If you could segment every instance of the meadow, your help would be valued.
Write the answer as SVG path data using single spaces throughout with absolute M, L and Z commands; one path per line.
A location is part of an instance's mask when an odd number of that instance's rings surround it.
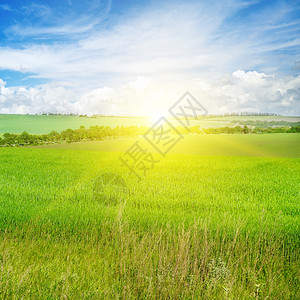
M 199 135 L 187 136 L 139 182 L 126 168 L 121 166 L 119 158 L 133 142 L 134 138 L 96 142 L 61 144 L 28 148 L 0 148 L 0 298 L 5 299 L 229 299 L 296 299 L 299 294 L 299 255 L 300 141 L 299 134 L 270 134 L 266 135 Z
M 141 126 L 145 124 L 149 124 L 150 120 L 146 118 L 140 117 L 99 117 L 95 118 L 74 116 L 52 115 L 28 115 L 6 114 L 0 114 L 0 134 L 7 133 L 21 133 L 25 131 L 31 134 L 46 134 L 52 131 L 52 130 L 60 132 L 68 128 L 73 129 L 77 129 L 82 125 L 86 127 L 94 126 L 99 125 L 109 126 L 113 128 L 117 126 Z
M 199 155 L 243 156 L 266 157 L 282 157 L 299 158 L 300 136 L 298 133 L 279 133 L 277 134 L 253 134 L 249 135 L 239 134 L 232 135 L 222 134 L 199 134 L 185 135 L 184 140 L 176 145 L 169 152 L 173 153 Z M 52 144 L 38 146 L 38 148 L 45 149 L 85 150 L 92 151 L 117 152 L 125 152 L 135 141 L 139 142 L 141 146 L 146 148 L 151 152 L 155 152 L 154 148 L 149 148 L 147 143 L 143 137 L 139 137 L 123 138 L 125 137 L 100 141 L 83 142 Z
M 117 126 L 151 126 L 156 121 L 146 117 L 137 117 L 99 116 L 91 117 L 81 116 L 47 115 L 29 115 L 7 114 L 0 114 L 0 136 L 5 133 L 21 133 L 25 131 L 31 134 L 47 134 L 53 130 L 59 132 L 60 132 L 69 128 L 74 130 L 82 126 L 88 127 L 93 126 L 109 126 L 114 129 Z M 300 117 L 272 116 L 224 116 L 222 117 L 204 117 L 197 120 L 191 120 L 191 126 L 199 125 L 202 128 L 215 128 L 228 126 L 232 126 L 240 122 L 254 121 L 282 121 L 294 123 L 300 122 Z
M 31 134 L 47 134 L 53 130 L 59 132 L 60 132 L 68 128 L 72 129 L 76 129 L 82 126 L 88 127 L 93 126 L 109 126 L 112 128 L 119 126 L 151 126 L 154 122 L 150 117 L 125 117 L 99 116 L 91 117 L 81 116 L 47 115 L 28 115 L 6 114 L 0 114 L 0 136 L 5 133 L 21 133 L 25 131 Z M 201 125 L 202 128 L 213 128 L 222 127 L 232 123 L 228 121 L 222 121 L 211 119 L 208 120 L 205 119 L 201 120 L 192 120 L 191 125 Z

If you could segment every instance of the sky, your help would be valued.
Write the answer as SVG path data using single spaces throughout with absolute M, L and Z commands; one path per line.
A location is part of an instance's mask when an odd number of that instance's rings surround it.
M 284 115 L 300 115 L 300 1 L 269 0 L 265 1 L 251 0 L 240 1 L 230 0 L 217 1 L 185 0 L 125 0 L 38 0 L 34 1 L 20 0 L 0 0 L 0 113 L 34 114 L 42 112 L 117 115 L 147 115 L 162 114 L 188 90 L 210 113 L 257 112 L 278 113 Z

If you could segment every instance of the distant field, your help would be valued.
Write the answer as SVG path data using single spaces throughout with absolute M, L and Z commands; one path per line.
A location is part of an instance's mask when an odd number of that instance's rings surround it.
M 82 125 L 86 127 L 95 126 L 109 126 L 114 129 L 117 126 L 151 126 L 155 121 L 145 117 L 99 117 L 95 118 L 71 116 L 23 115 L 8 115 L 0 114 L 0 135 L 7 132 L 12 133 L 22 133 L 24 130 L 30 134 L 45 134 L 50 132 L 53 130 L 60 132 L 66 129 L 77 129 Z M 229 122 L 216 121 L 212 120 L 191 121 L 191 125 L 199 125 L 203 128 L 213 128 L 222 127 L 231 123 Z M 181 125 L 175 122 L 176 126 Z
M 298 116 L 221 116 L 211 118 L 217 121 L 223 121 L 223 122 L 227 121 L 229 122 L 237 120 L 243 121 L 247 120 L 256 121 L 265 121 L 263 120 L 270 121 L 277 121 L 296 122 L 300 122 L 300 117 Z
M 300 158 L 300 134 L 295 133 L 283 134 L 277 133 L 279 134 L 261 134 L 245 135 L 241 134 L 233 135 L 188 135 L 171 150 L 171 153 L 177 153 L 199 155 L 218 155 L 241 156 L 274 157 L 291 157 Z M 150 152 L 154 150 L 146 143 L 142 137 L 137 138 L 124 138 L 101 141 L 54 144 L 39 146 L 39 148 L 74 150 L 103 151 L 114 152 L 121 152 L 125 151 L 137 140 L 141 141 L 141 145 L 148 147 Z
M 140 117 L 104 117 L 94 118 L 71 116 L 59 116 L 33 115 L 8 115 L 0 114 L 0 133 L 6 133 L 4 132 L 15 133 L 21 133 L 26 130 L 30 134 L 43 134 L 51 132 L 53 130 L 60 132 L 68 128 L 73 129 L 77 129 L 82 125 L 88 127 L 97 125 L 101 126 L 101 125 L 113 127 L 120 126 L 141 126 L 145 124 L 149 124 L 149 119 Z
M 145 117 L 100 117 L 94 118 L 71 116 L 23 115 L 10 115 L 0 114 L 0 135 L 6 132 L 13 133 L 22 133 L 24 130 L 30 134 L 43 134 L 51 132 L 53 130 L 60 132 L 66 129 L 78 129 L 81 125 L 88 127 L 98 125 L 109 126 L 113 128 L 117 126 L 150 126 L 156 121 Z M 230 116 L 230 117 L 202 118 L 198 120 L 191 120 L 191 126 L 199 125 L 202 128 L 215 128 L 229 126 L 233 126 L 232 121 L 241 121 L 254 120 L 265 121 L 263 120 L 272 121 L 300 122 L 300 117 L 281 117 L 265 116 L 267 117 L 259 116 Z M 180 124 L 173 120 L 175 126 L 179 126 Z

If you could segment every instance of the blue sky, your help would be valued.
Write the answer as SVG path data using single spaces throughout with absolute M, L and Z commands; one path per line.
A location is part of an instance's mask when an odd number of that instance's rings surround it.
M 143 114 L 144 110 L 155 112 L 165 109 L 185 91 L 189 90 L 212 112 L 249 111 L 264 112 L 274 112 L 293 115 L 300 113 L 300 1 L 239 1 L 231 0 L 217 1 L 95 0 L 89 1 L 67 0 L 12 1 L 0 0 L 0 113 L 33 113 L 41 111 L 116 114 Z

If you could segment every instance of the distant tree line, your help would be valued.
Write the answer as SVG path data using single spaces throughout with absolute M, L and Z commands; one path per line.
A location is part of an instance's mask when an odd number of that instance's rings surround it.
M 59 116 L 76 117 L 95 118 L 107 117 L 114 118 L 144 118 L 146 117 L 138 116 L 123 116 L 111 115 L 93 114 L 90 115 L 86 114 L 71 113 L 65 112 L 57 113 L 59 112 L 38 112 L 40 113 L 35 113 L 35 115 L 44 116 Z M 31 115 L 29 114 L 27 113 L 27 115 Z
M 261 112 L 263 113 L 253 112 L 232 112 L 234 113 L 229 113 L 215 114 L 211 114 L 207 116 L 210 117 L 214 117 L 231 116 L 280 116 L 280 114 L 276 113 L 267 113 Z
M 70 112 L 48 112 L 45 111 L 37 113 L 34 115 L 51 115 L 66 116 L 70 116 L 89 117 L 118 117 L 116 118 L 123 117 L 127 117 L 125 118 L 134 117 L 138 117 L 136 116 L 121 116 L 111 115 L 93 114 L 91 115 L 74 113 Z M 205 115 L 197 115 L 210 118 L 208 117 L 215 118 L 213 117 L 233 116 L 281 116 L 280 114 L 276 113 L 271 113 L 245 112 L 234 112 L 230 113 L 213 114 Z
M 268 133 L 299 133 L 300 131 L 300 126 L 288 127 L 290 126 L 278 127 L 272 127 L 264 128 L 256 127 L 252 128 L 245 125 L 243 126 L 228 127 L 214 128 L 202 129 L 202 132 L 208 134 L 221 134 L 219 133 L 228 134 L 249 134 Z
M 118 126 L 112 129 L 108 126 L 92 126 L 89 128 L 85 128 L 84 126 L 80 126 L 80 128 L 75 130 L 67 129 L 59 133 L 55 131 L 52 131 L 48 134 L 33 135 L 26 132 L 19 134 L 5 133 L 0 139 L 0 146 L 16 146 L 37 145 L 51 143 L 67 142 L 67 143 L 83 141 L 99 141 L 109 139 L 114 139 L 120 137 L 134 137 L 145 134 L 149 129 L 149 127 L 143 126 L 139 127 L 135 126 L 126 127 L 122 126 Z M 289 126 L 281 127 L 274 127 L 262 128 L 258 127 L 252 128 L 245 125 L 244 126 L 226 127 L 201 129 L 200 126 L 189 127 L 189 132 L 192 134 L 247 134 L 280 133 L 300 133 L 300 126 L 287 127 Z M 181 133 L 187 133 L 186 129 L 182 127 L 175 128 Z
M 83 117 L 88 117 L 88 115 L 86 114 L 82 115 L 84 114 L 68 113 L 67 112 L 61 113 L 45 112 L 41 112 L 34 114 L 37 115 L 41 115 L 46 116 L 44 115 L 53 116 L 68 116 Z
M 202 129 L 198 126 L 189 127 L 189 132 L 193 134 L 250 134 L 271 133 L 299 133 L 300 131 L 300 126 L 288 127 L 290 126 L 280 127 L 270 127 L 266 128 L 254 127 L 256 128 L 249 127 L 245 125 L 241 126 L 237 125 L 239 126 L 230 127 L 210 128 Z M 181 133 L 183 134 L 187 132 L 185 128 L 183 127 L 177 127 L 176 129 Z
M 274 126 L 278 126 L 282 127 L 287 126 L 291 127 L 296 126 L 300 126 L 300 122 L 295 122 L 281 121 L 271 120 L 273 121 L 261 120 L 232 120 L 231 123 L 236 123 L 234 124 L 253 126 L 263 128 L 273 127 Z
M 18 146 L 32 145 L 36 145 L 48 143 L 67 142 L 90 141 L 96 140 L 100 141 L 102 140 L 115 138 L 123 136 L 136 136 L 144 134 L 148 129 L 148 127 L 140 127 L 134 126 L 128 127 L 118 126 L 113 129 L 108 126 L 92 126 L 89 128 L 85 128 L 84 126 L 80 126 L 80 128 L 75 130 L 67 129 L 59 133 L 55 131 L 52 131 L 48 134 L 42 134 L 36 135 L 25 132 L 19 134 L 5 133 L 2 138 L 0 137 L 0 146 L 9 145 Z

